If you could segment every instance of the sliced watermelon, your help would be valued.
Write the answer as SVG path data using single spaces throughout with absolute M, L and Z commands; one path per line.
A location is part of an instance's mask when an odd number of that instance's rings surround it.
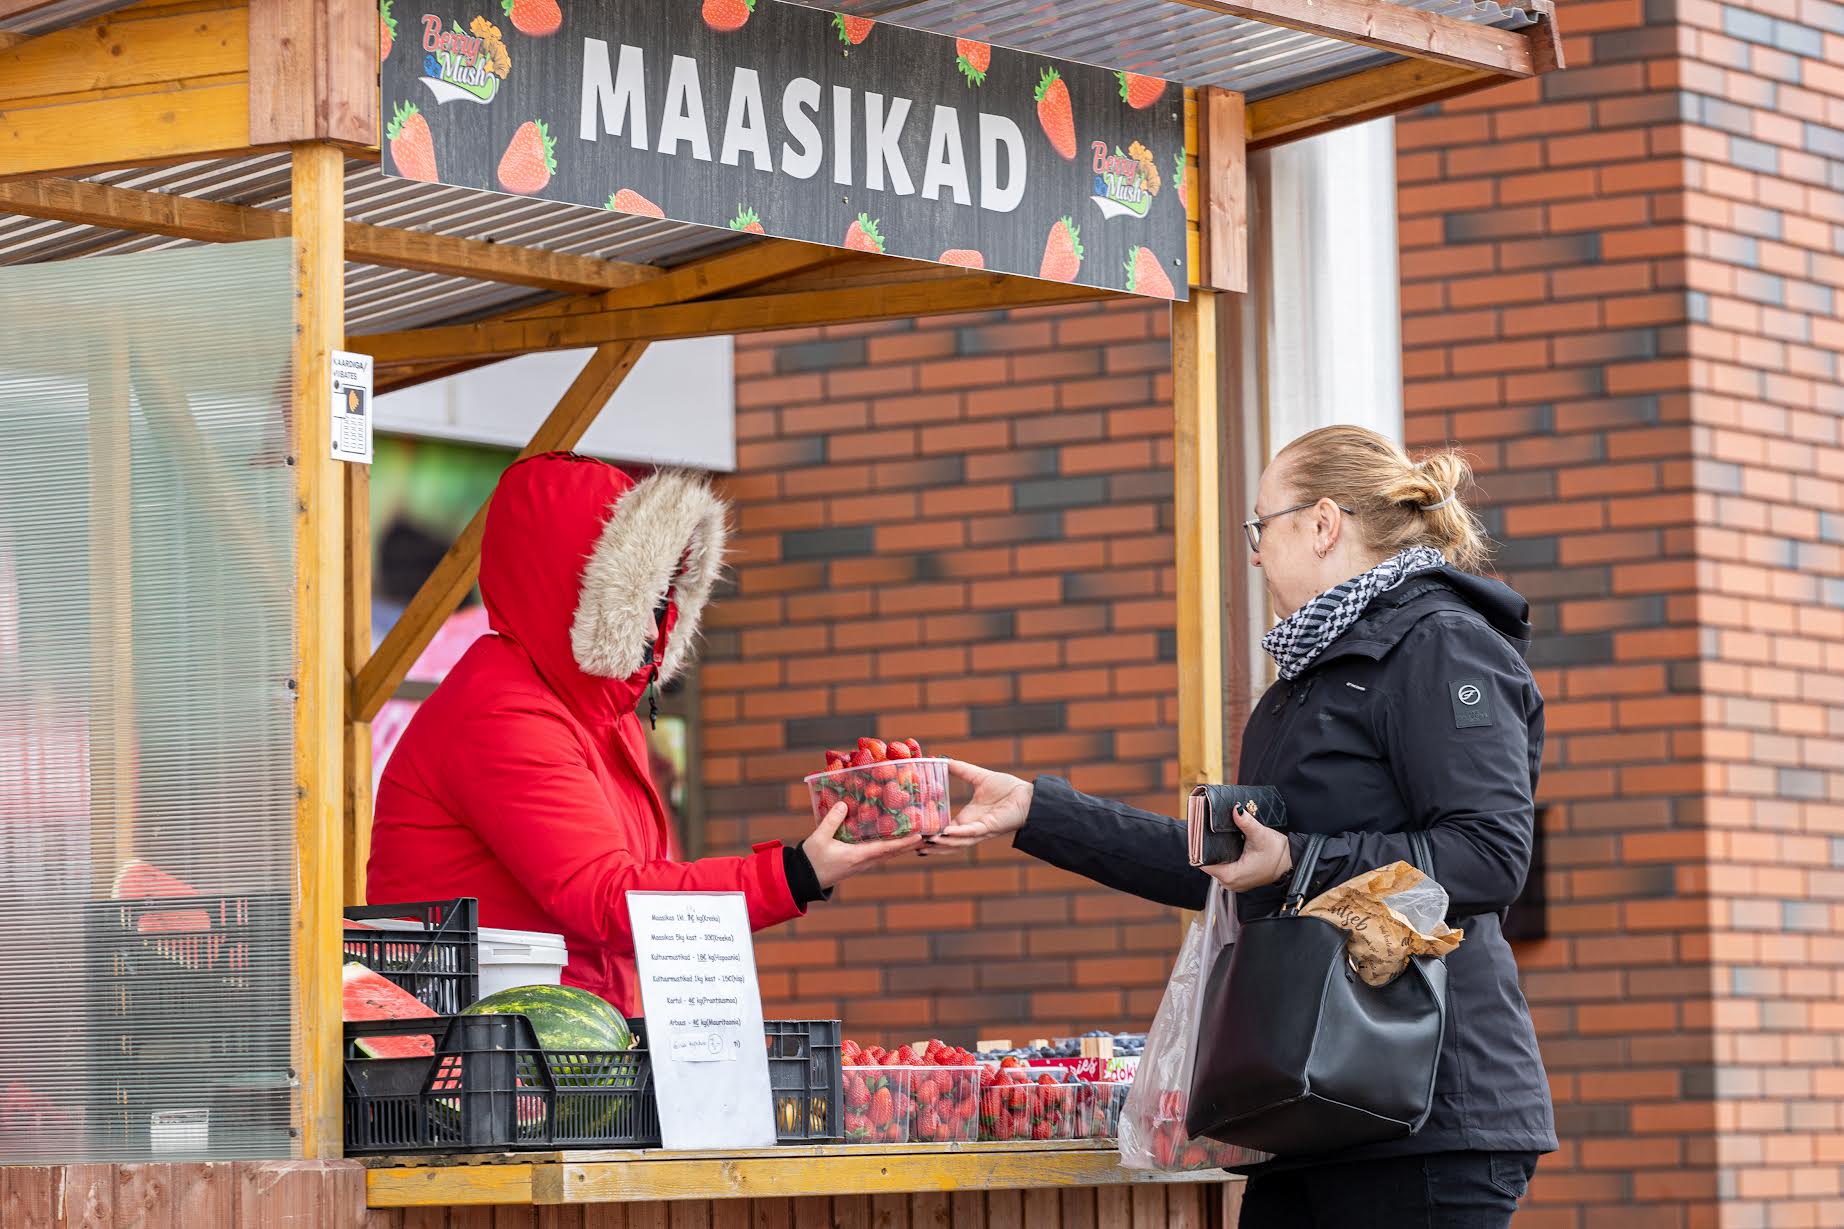
M 343 1019 L 347 1022 L 433 1018 L 437 1013 L 412 995 L 376 972 L 356 962 L 347 962 L 343 969 Z M 434 1039 L 430 1034 L 358 1038 L 355 1043 L 362 1054 L 375 1058 L 403 1058 L 428 1057 L 434 1055 Z
M 124 865 L 115 878 L 111 898 L 119 900 L 160 899 L 199 896 L 198 890 L 188 883 L 141 859 L 135 859 Z M 181 910 L 171 912 L 147 913 L 138 918 L 137 929 L 139 933 L 164 933 L 208 931 L 211 927 L 210 914 L 204 910 Z

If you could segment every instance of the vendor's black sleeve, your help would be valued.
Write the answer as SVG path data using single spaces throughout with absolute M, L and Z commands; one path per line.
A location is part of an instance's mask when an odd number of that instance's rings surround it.
M 1172 819 L 1079 792 L 1061 778 L 1046 776 L 1035 779 L 1033 799 L 1026 823 L 1014 838 L 1014 847 L 1051 865 L 1085 876 L 1097 883 L 1169 906 L 1201 911 L 1206 903 L 1209 877 L 1189 864 L 1186 827 Z
M 830 899 L 831 890 L 822 888 L 809 858 L 801 845 L 783 845 L 784 870 L 790 893 L 796 905 L 803 909 L 815 902 Z

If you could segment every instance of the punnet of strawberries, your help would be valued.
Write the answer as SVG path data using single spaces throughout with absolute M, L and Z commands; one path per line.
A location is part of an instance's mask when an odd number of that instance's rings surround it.
M 1021 1140 L 1041 1141 L 1098 1138 L 1106 1134 L 1106 1115 L 1100 1112 L 1098 1087 L 1061 1069 L 1028 1068 L 1015 1058 L 1006 1058 L 997 1069 L 983 1068 L 981 1099 L 981 1139 L 998 1141 Z
M 1186 1130 L 1186 1097 L 1184 1092 L 1169 1090 L 1160 1094 L 1154 1107 L 1151 1120 L 1140 1125 L 1151 1142 L 1153 1156 L 1159 1170 L 1170 1172 L 1221 1168 L 1247 1160 L 1246 1151 L 1206 1138 L 1191 1139 Z
M 865 1049 L 849 1039 L 841 1045 L 845 1140 L 856 1143 L 972 1142 L 980 1139 L 979 1102 L 981 1073 L 973 1054 L 933 1039 L 919 1051 L 908 1044 L 890 1052 L 875 1046 Z
M 841 801 L 850 808 L 835 838 L 848 843 L 905 838 L 913 834 L 934 835 L 947 826 L 949 818 L 947 759 L 924 756 L 920 743 L 912 738 L 890 741 L 863 736 L 854 750 L 826 750 L 826 769 L 806 777 L 816 821 L 821 820 Z

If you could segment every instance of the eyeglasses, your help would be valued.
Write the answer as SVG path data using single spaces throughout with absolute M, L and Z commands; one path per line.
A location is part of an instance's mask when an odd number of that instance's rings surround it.
M 1266 522 L 1295 512 L 1316 506 L 1318 500 L 1312 500 L 1243 522 L 1242 526 L 1251 551 L 1259 553 L 1263 528 Z M 1354 515 L 1352 510 L 1341 505 L 1334 505 L 1347 515 Z

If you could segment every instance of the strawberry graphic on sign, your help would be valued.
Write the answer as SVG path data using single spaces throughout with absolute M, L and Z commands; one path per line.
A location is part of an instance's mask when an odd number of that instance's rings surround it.
M 843 244 L 846 249 L 881 254 L 885 252 L 884 242 L 879 232 L 878 222 L 862 212 L 848 229 Z
M 986 268 L 983 254 L 977 250 L 967 249 L 951 249 L 943 252 L 938 259 L 940 263 L 976 270 L 982 270 Z
M 382 0 L 380 8 L 379 30 L 380 54 L 380 64 L 388 58 L 394 45 L 394 39 L 398 24 L 391 13 L 391 0 Z
M 989 44 L 963 39 L 956 39 L 957 65 L 971 87 L 982 85 L 990 66 L 991 48 Z
M 1039 276 L 1048 280 L 1072 283 L 1078 275 L 1084 252 L 1079 240 L 1079 230 L 1068 216 L 1054 224 L 1048 235 Z
M 502 0 L 503 11 L 509 16 L 515 29 L 528 36 L 543 37 L 556 33 L 562 25 L 562 13 L 557 0 Z
M 611 195 L 605 203 L 606 209 L 638 216 L 660 219 L 665 217 L 662 208 L 642 195 L 630 189 L 623 189 Z
M 765 233 L 756 209 L 739 206 L 738 214 L 729 223 L 730 228 L 739 232 L 761 235 Z
M 554 140 L 541 120 L 526 121 L 515 133 L 498 165 L 497 174 L 499 184 L 506 192 L 528 195 L 538 193 L 548 186 L 557 166 L 554 154 Z
M 742 28 L 746 24 L 754 9 L 756 0 L 703 0 L 702 17 L 707 27 L 718 32 L 732 32 Z
M 834 25 L 841 40 L 848 46 L 857 46 L 863 43 L 876 24 L 873 19 L 854 16 L 843 13 L 834 13 Z
M 391 122 L 385 131 L 392 159 L 399 173 L 404 177 L 425 182 L 439 182 L 431 129 L 415 104 L 401 103 L 396 106 Z
M 1136 110 L 1144 109 L 1157 102 L 1164 92 L 1167 82 L 1162 79 L 1123 71 L 1115 73 L 1120 83 L 1120 97 Z
M 1044 132 L 1056 152 L 1066 160 L 1073 160 L 1077 154 L 1072 104 L 1067 86 L 1055 68 L 1048 68 L 1043 71 L 1035 95 L 1038 116 Z
M 1157 257 L 1149 247 L 1140 246 L 1132 249 L 1125 264 L 1127 274 L 1126 289 L 1140 294 L 1175 299 L 1175 288 Z

